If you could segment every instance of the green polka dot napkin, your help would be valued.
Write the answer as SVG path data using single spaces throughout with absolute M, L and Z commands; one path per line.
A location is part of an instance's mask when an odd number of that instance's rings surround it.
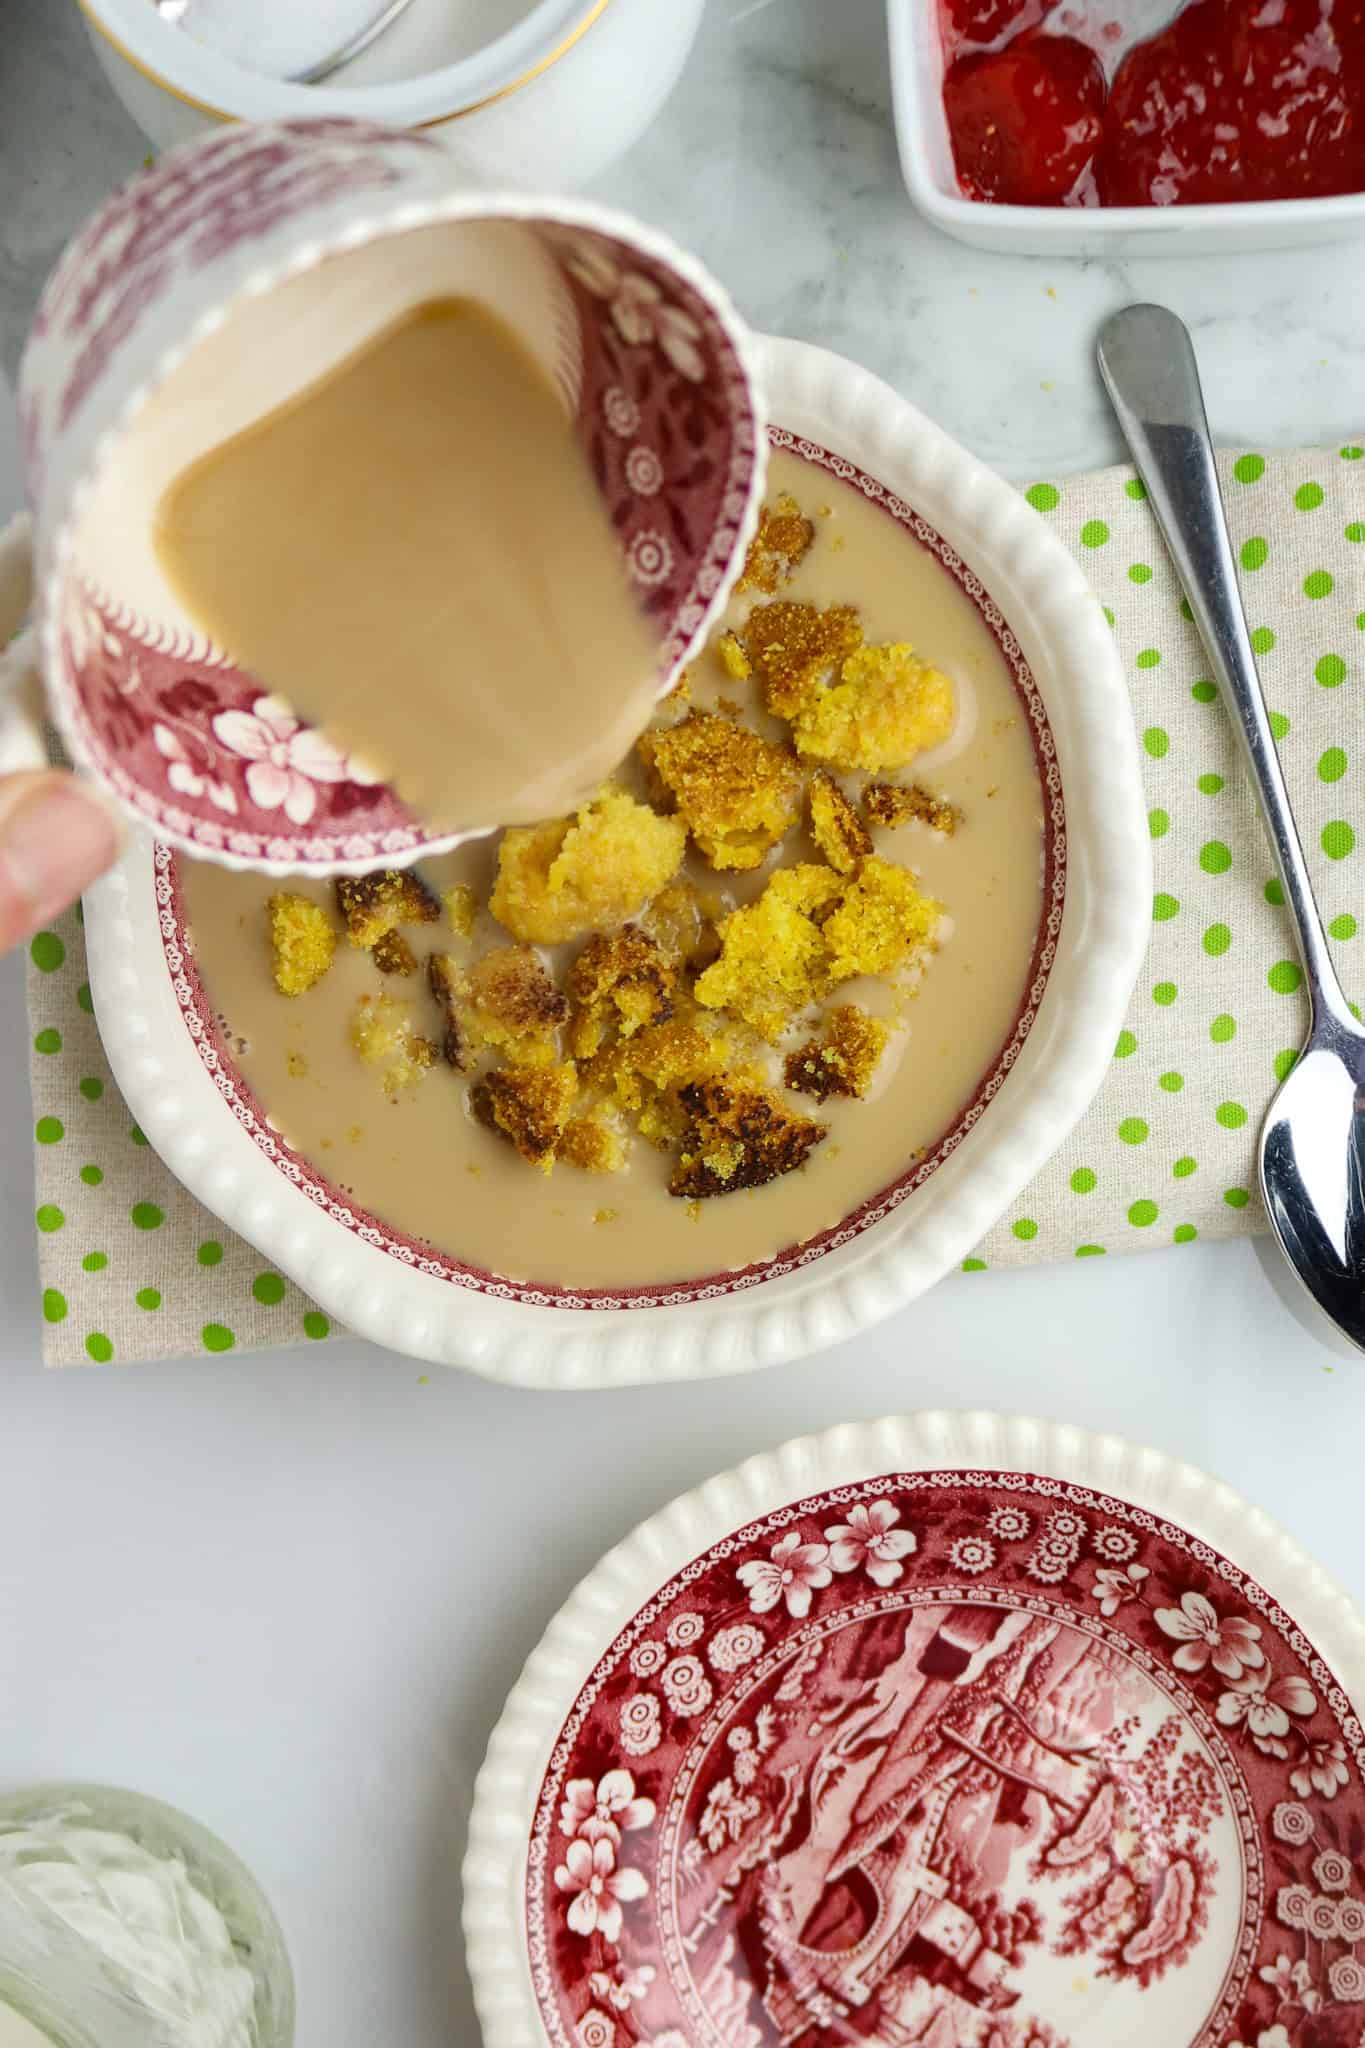
M 1306 1007 L 1291 933 L 1249 783 L 1139 482 L 1126 470 L 1113 470 L 1064 483 L 1036 482 L 1026 494 L 1080 558 L 1108 610 L 1125 663 L 1143 746 L 1155 869 L 1151 947 L 1105 1088 L 1062 1151 L 964 1267 L 968 1269 L 1103 1254 L 1245 1233 L 1263 1227 L 1253 1176 L 1254 1142 L 1266 1104 L 1305 1035 Z M 39 1244 L 48 1363 L 86 1364 L 322 1339 L 328 1319 L 179 1187 L 142 1139 L 111 1081 L 92 1017 L 78 912 L 33 942 L 29 978 Z M 1282 760 L 1347 994 L 1365 1000 L 1365 452 L 1354 445 L 1287 456 L 1228 456 L 1223 481 L 1253 634 Z

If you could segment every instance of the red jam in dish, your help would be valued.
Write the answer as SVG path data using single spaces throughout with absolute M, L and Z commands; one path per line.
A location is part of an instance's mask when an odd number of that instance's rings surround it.
M 1160 34 L 1126 47 L 1120 0 L 939 0 L 947 65 L 944 96 L 959 183 L 970 199 L 1025 205 L 1161 205 L 1324 196 L 1365 190 L 1365 0 L 1186 0 Z

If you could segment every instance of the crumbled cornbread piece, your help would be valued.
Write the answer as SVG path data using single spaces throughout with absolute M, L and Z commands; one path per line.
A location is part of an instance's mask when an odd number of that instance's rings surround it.
M 409 943 L 399 930 L 393 929 L 381 935 L 372 949 L 375 963 L 382 974 L 409 977 L 416 969 L 416 958 Z
M 690 670 L 684 668 L 679 674 L 676 681 L 665 697 L 664 702 L 671 704 L 687 704 L 691 697 L 691 685 Z
M 523 1159 L 547 1173 L 552 1169 L 578 1088 L 577 1070 L 572 1063 L 548 1067 L 495 1069 L 473 1089 L 471 1100 L 476 1114 L 485 1124 L 505 1135 Z
M 582 1171 L 601 1174 L 620 1172 L 626 1163 L 627 1146 L 623 1135 L 597 1115 L 573 1118 L 567 1123 L 557 1148 L 557 1159 Z
M 275 985 L 281 994 L 292 997 L 304 994 L 320 980 L 332 963 L 337 941 L 337 933 L 325 911 L 304 896 L 280 892 L 269 897 L 267 906 Z
M 796 500 L 784 493 L 773 508 L 763 508 L 757 530 L 747 553 L 744 569 L 736 587 L 738 592 L 759 591 L 770 595 L 788 581 L 814 541 L 814 524 L 802 514 Z
M 358 877 L 340 877 L 336 884 L 337 903 L 344 917 L 350 942 L 357 947 L 371 949 L 384 934 L 400 924 L 437 922 L 440 912 L 437 901 L 413 869 L 389 871 Z
M 610 938 L 599 934 L 588 940 L 575 962 L 568 979 L 568 994 L 573 1006 L 570 1039 L 575 1057 L 588 1058 L 615 1037 L 627 1038 L 649 1026 L 665 1022 L 672 1015 L 676 976 L 655 940 L 637 925 L 628 924 Z
M 722 1078 L 685 1084 L 679 1095 L 687 1120 L 680 1156 L 670 1178 L 669 1191 L 675 1197 L 698 1199 L 760 1186 L 803 1165 L 811 1150 L 827 1136 L 826 1126 L 792 1114 L 762 1089 L 737 1086 Z
M 733 631 L 726 631 L 717 644 L 718 655 L 727 673 L 736 681 L 746 681 L 752 676 L 752 666 L 743 645 Z
M 821 1103 L 831 1096 L 863 1097 L 890 1036 L 886 1025 L 854 1004 L 834 1006 L 825 1018 L 822 1034 L 788 1057 L 783 1072 L 789 1089 L 813 1095 Z
M 817 769 L 812 778 L 809 791 L 810 830 L 816 845 L 831 867 L 841 874 L 852 873 L 859 861 L 872 853 L 872 841 L 844 792 L 826 771 Z
M 308 1070 L 306 1058 L 302 1053 L 292 1049 L 286 1056 L 286 1063 L 287 1071 L 291 1078 L 302 1078 L 306 1077 Z
M 436 954 L 428 959 L 428 980 L 431 993 L 445 1012 L 445 1026 L 441 1049 L 445 1062 L 457 1072 L 465 1071 L 468 1061 L 468 1053 L 460 1028 L 457 1007 L 458 994 L 463 980 L 462 973 L 450 956 Z
M 783 601 L 754 607 L 743 630 L 745 650 L 763 690 L 766 710 L 779 717 L 793 719 L 811 694 L 862 646 L 864 636 L 855 608 L 837 604 L 823 611 L 809 604 Z
M 915 820 L 946 836 L 952 836 L 961 820 L 960 810 L 945 799 L 935 797 L 918 785 L 905 786 L 874 782 L 865 788 L 862 799 L 864 814 L 869 823 L 893 828 Z
M 449 988 L 463 1053 L 486 1048 L 498 1050 L 517 1064 L 552 1064 L 557 1056 L 556 1033 L 568 1017 L 569 1007 L 532 948 L 525 946 L 510 946 L 493 949 L 466 972 L 443 970 L 442 987 Z
M 708 964 L 718 949 L 714 920 L 722 913 L 718 899 L 704 895 L 689 881 L 681 879 L 668 885 L 651 903 L 642 920 L 644 926 L 656 941 L 668 962 L 675 968 Z
M 478 908 L 475 892 L 467 883 L 456 883 L 443 893 L 442 900 L 448 920 L 456 935 L 466 939 L 472 936 Z
M 919 891 L 914 873 L 910 870 L 875 857 L 865 861 L 822 926 L 820 934 L 828 950 L 828 978 L 831 984 L 862 975 L 880 976 L 893 972 L 933 942 L 944 907 Z
M 436 1061 L 437 1046 L 414 1031 L 409 1006 L 382 992 L 376 997 L 361 995 L 351 1025 L 351 1041 L 364 1062 L 379 1069 L 385 1090 L 391 1094 L 415 1084 Z
M 799 811 L 801 788 L 800 772 L 787 750 L 722 717 L 695 712 L 673 730 L 646 734 L 639 743 L 640 755 L 667 792 L 703 855 L 717 869 L 746 870 L 756 866 L 794 823 Z
M 767 1039 L 777 1039 L 793 1013 L 820 997 L 828 984 L 828 951 L 824 936 L 812 914 L 830 907 L 841 894 L 841 878 L 828 868 L 808 863 L 777 870 L 756 902 L 733 912 L 720 926 L 721 956 L 699 977 L 694 993 L 703 1007 L 730 1009 Z
M 871 772 L 907 765 L 917 754 L 948 739 L 954 723 L 954 692 L 949 678 L 918 658 L 907 644 L 860 647 L 841 664 L 838 682 L 808 692 L 791 718 L 798 752 L 845 769 Z
M 507 831 L 501 845 L 498 876 L 491 900 L 492 913 L 518 938 L 549 945 L 596 931 L 614 929 L 639 911 L 675 874 L 683 858 L 687 834 L 680 820 L 662 817 L 621 790 L 609 787 L 578 811 L 575 817 Z

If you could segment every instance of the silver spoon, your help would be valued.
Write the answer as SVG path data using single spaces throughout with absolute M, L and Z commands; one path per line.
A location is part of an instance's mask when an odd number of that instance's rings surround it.
M 376 41 L 412 5 L 412 0 L 387 0 L 367 26 L 353 34 L 346 42 L 306 70 L 290 74 L 284 82 L 307 85 L 319 83 L 358 57 Z M 189 27 L 192 23 L 194 0 L 154 0 L 161 18 L 175 25 Z
M 1139 304 L 1108 319 L 1098 341 L 1099 367 L 1207 649 L 1225 701 L 1235 713 L 1296 928 L 1310 1000 L 1310 1032 L 1304 1052 L 1272 1102 L 1259 1139 L 1259 1176 L 1268 1217 L 1286 1261 L 1316 1302 L 1355 1344 L 1365 1349 L 1365 1032 L 1352 1016 L 1331 961 L 1275 747 L 1240 598 L 1193 347 L 1185 326 L 1166 308 Z

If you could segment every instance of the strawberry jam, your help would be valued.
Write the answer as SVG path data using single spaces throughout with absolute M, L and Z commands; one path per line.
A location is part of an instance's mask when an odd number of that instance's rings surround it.
M 1160 34 L 1122 51 L 1120 24 L 1058 0 L 939 0 L 948 67 L 943 91 L 960 187 L 968 197 L 1010 204 L 1161 205 L 1321 196 L 1365 190 L 1365 0 L 1187 0 Z M 1122 0 L 1108 0 L 1101 13 L 1122 16 Z

